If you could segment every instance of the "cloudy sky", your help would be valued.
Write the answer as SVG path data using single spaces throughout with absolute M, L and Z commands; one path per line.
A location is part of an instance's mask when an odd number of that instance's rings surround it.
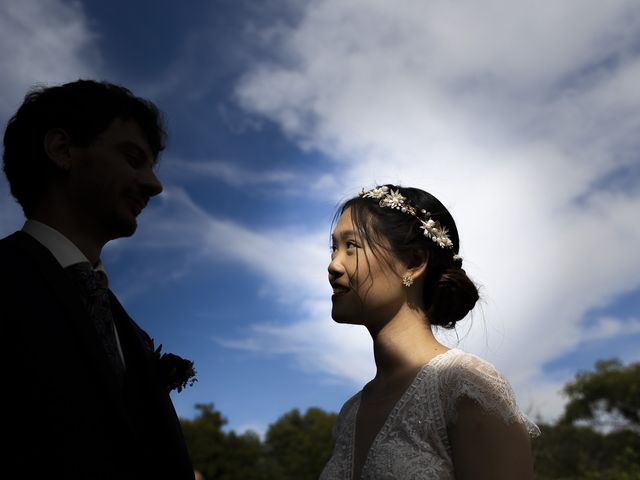
M 338 204 L 364 188 L 387 182 L 420 187 L 438 196 L 453 214 L 459 228 L 465 268 L 481 287 L 483 302 L 454 334 L 439 334 L 443 341 L 488 358 L 512 381 L 522 407 L 532 415 L 552 420 L 562 409 L 561 386 L 579 370 L 591 368 L 597 359 L 616 357 L 626 362 L 640 360 L 640 134 L 640 5 L 634 1 L 612 0 L 519 1 L 361 0 L 194 0 L 184 3 L 161 0 L 82 2 L 55 0 L 0 0 L 0 110 L 2 129 L 29 87 L 91 77 L 120 83 L 155 102 L 165 114 L 171 138 L 158 171 L 166 190 L 141 214 L 137 236 L 110 243 L 103 256 L 113 288 L 134 318 L 167 350 L 195 360 L 200 382 L 173 398 L 180 416 L 192 418 L 195 404 L 213 402 L 237 432 L 250 428 L 260 432 L 289 409 L 316 406 L 334 412 L 374 374 L 370 339 L 363 327 L 335 325 L 330 318 L 330 290 L 326 277 L 331 219 Z M 10 234 L 24 221 L 3 177 L 0 181 L 0 235 Z

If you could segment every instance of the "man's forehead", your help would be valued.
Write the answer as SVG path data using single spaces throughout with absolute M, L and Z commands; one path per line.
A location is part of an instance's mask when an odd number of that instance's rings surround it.
M 115 118 L 108 126 L 103 133 L 108 133 L 126 136 L 135 137 L 142 137 L 142 139 L 145 139 L 142 129 L 137 121 L 133 119 L 129 119 Z

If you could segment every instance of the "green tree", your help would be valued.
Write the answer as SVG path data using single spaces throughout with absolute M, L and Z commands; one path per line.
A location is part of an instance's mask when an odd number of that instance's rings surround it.
M 309 408 L 303 416 L 296 408 L 285 414 L 269 427 L 265 441 L 265 449 L 269 478 L 280 480 L 316 480 L 330 457 L 334 443 L 332 429 L 338 415 L 331 413 L 327 413 L 318 408 Z
M 542 435 L 533 441 L 533 449 L 536 480 L 581 480 L 585 479 L 612 480 L 640 480 L 640 443 L 636 434 L 628 430 L 617 431 L 606 434 L 598 432 L 587 426 L 577 426 L 564 424 L 550 425 L 540 425 Z
M 217 473 L 220 461 L 225 455 L 225 448 L 224 433 L 221 428 L 227 423 L 220 412 L 214 410 L 213 404 L 198 404 L 194 407 L 201 413 L 194 419 L 190 420 L 181 419 L 181 424 L 193 465 L 198 470 L 208 479 L 213 479 Z
M 567 384 L 564 390 L 569 399 L 561 422 L 572 424 L 582 419 L 595 427 L 620 428 L 626 428 L 640 434 L 640 363 L 635 363 L 625 366 L 618 360 L 612 359 L 598 361 L 595 366 L 595 371 L 585 371 L 578 373 L 576 380 Z
M 264 459 L 263 446 L 258 435 L 254 432 L 249 431 L 239 435 L 232 431 L 226 435 L 226 457 L 222 467 L 220 475 L 211 479 L 216 478 L 227 480 L 267 480 L 267 471 Z
M 560 421 L 554 425 L 540 424 L 542 435 L 532 441 L 536 476 L 537 480 L 640 480 L 640 439 L 638 419 L 640 395 L 640 364 L 633 363 L 626 366 L 616 360 L 604 360 L 596 363 L 594 371 L 584 371 L 577 374 L 576 379 L 566 385 L 564 391 L 569 399 Z
M 181 424 L 194 468 L 202 473 L 206 480 L 264 480 L 265 470 L 263 464 L 262 447 L 259 437 L 251 432 L 239 435 L 234 432 L 226 433 L 221 429 L 228 421 L 210 404 L 196 404 L 200 413 L 194 420 L 181 419 Z

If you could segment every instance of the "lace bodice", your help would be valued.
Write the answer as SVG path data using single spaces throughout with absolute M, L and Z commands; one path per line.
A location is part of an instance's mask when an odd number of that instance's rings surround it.
M 463 396 L 471 398 L 486 411 L 501 418 L 507 423 L 518 422 L 524 424 L 531 435 L 538 435 L 539 429 L 519 410 L 509 383 L 492 365 L 476 356 L 455 348 L 435 357 L 420 370 L 411 384 L 394 407 L 370 447 L 361 475 L 361 480 L 416 480 L 420 479 L 439 480 L 455 479 L 447 426 L 456 422 L 456 401 Z M 352 476 L 354 443 L 356 418 L 362 392 L 358 392 L 343 405 L 334 430 L 336 441 L 332 456 L 320 476 L 320 480 L 351 480 Z

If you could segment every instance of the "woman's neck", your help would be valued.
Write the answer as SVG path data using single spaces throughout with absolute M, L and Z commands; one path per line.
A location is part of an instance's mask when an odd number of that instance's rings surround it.
M 402 375 L 420 368 L 436 355 L 446 352 L 448 348 L 439 343 L 433 334 L 424 312 L 412 309 L 405 305 L 392 319 L 387 322 L 377 331 L 370 330 L 374 344 L 374 356 L 377 369 L 376 380 L 381 381 L 392 379 L 398 375 Z

